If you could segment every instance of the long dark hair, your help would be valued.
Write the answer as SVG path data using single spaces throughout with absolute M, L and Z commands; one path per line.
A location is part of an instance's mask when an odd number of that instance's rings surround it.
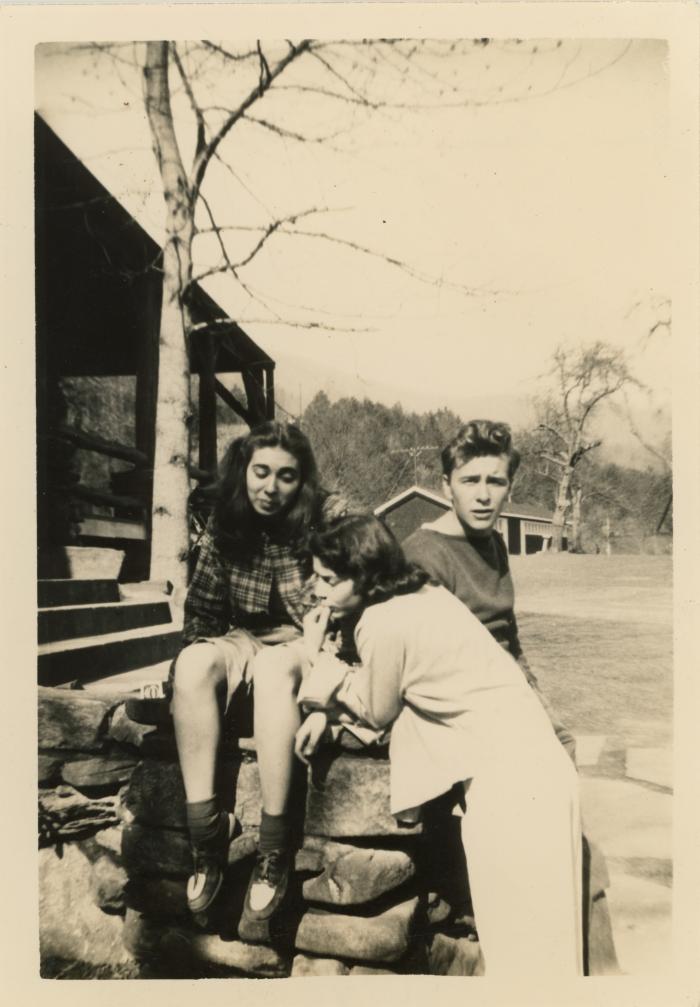
M 353 579 L 356 593 L 363 599 L 365 607 L 387 600 L 397 595 L 413 593 L 430 581 L 429 574 L 408 562 L 398 542 L 391 531 L 373 515 L 354 515 L 335 520 L 325 530 L 312 534 L 310 546 L 312 554 L 339 577 Z
M 254 428 L 246 435 L 232 441 L 221 464 L 213 512 L 213 529 L 215 541 L 220 551 L 229 558 L 249 558 L 259 546 L 261 531 L 265 528 L 276 538 L 299 549 L 305 547 L 312 526 L 319 520 L 323 495 L 319 485 L 316 462 L 309 440 L 299 428 L 292 424 L 274 421 L 268 421 Z M 247 469 L 256 450 L 268 447 L 279 447 L 291 454 L 299 464 L 300 485 L 293 502 L 284 512 L 272 519 L 266 520 L 259 517 L 250 504 L 246 484 Z

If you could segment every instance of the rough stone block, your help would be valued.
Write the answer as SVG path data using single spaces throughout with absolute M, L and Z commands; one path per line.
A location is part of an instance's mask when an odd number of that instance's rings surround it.
M 302 917 L 296 936 L 296 946 L 299 950 L 326 957 L 348 958 L 360 961 L 381 962 L 393 962 L 399 960 L 407 951 L 411 935 L 411 931 L 419 900 L 415 898 L 401 903 L 373 916 L 356 916 L 319 910 L 309 910 Z
M 124 826 L 122 836 L 122 861 L 130 877 L 156 875 L 187 877 L 192 869 L 192 860 L 187 834 L 182 831 L 154 828 L 136 822 Z
M 327 958 L 313 957 L 298 953 L 293 959 L 291 977 L 318 976 L 340 976 L 349 974 L 349 969 L 347 964 L 335 958 Z
M 117 789 L 129 780 L 137 761 L 135 757 L 125 756 L 116 758 L 98 757 L 77 760 L 65 764 L 62 771 L 62 775 L 65 782 L 74 786 L 79 789 L 104 788 L 112 788 Z
M 122 828 L 119 826 L 113 826 L 102 830 L 96 833 L 94 839 L 98 845 L 119 857 L 121 856 L 122 842 Z
M 98 858 L 92 865 L 90 880 L 91 888 L 95 904 L 105 912 L 119 913 L 125 909 L 124 890 L 127 880 L 126 871 L 110 857 L 105 855 Z
M 296 862 L 297 870 L 321 870 L 319 875 L 303 883 L 303 896 L 310 901 L 340 905 L 355 905 L 369 902 L 409 880 L 415 873 L 415 863 L 407 851 L 372 849 L 334 842 L 316 837 L 306 837 L 303 849 L 297 855 Z
M 122 840 L 122 860 L 130 876 L 154 876 L 187 877 L 192 871 L 192 862 L 188 836 L 184 830 L 160 829 L 134 822 L 123 827 Z M 233 865 L 252 855 L 257 847 L 257 831 L 247 831 L 235 839 L 229 847 L 228 858 L 229 865 Z
M 39 747 L 45 750 L 54 749 L 62 750 L 97 751 L 102 750 L 106 737 L 110 711 L 115 704 L 112 698 L 101 697 L 78 690 L 66 690 L 40 687 L 38 691 L 38 733 Z
M 194 956 L 199 962 L 226 967 L 251 975 L 262 977 L 279 977 L 288 976 L 290 972 L 290 965 L 288 960 L 273 948 L 263 945 L 252 945 L 237 941 L 225 941 L 216 935 L 204 934 L 195 934 L 191 935 L 184 931 L 179 932 L 189 940 Z
M 163 937 L 163 927 L 161 922 L 151 918 L 139 911 L 128 907 L 125 914 L 122 932 L 122 939 L 124 946 L 128 953 L 138 960 L 150 958 L 158 953 L 160 944 Z
M 125 891 L 125 901 L 127 906 L 151 918 L 169 922 L 190 919 L 186 896 L 186 878 L 152 877 L 143 877 L 134 875 L 128 881 Z
M 184 789 L 179 765 L 175 761 L 154 759 L 146 759 L 138 765 L 132 775 L 125 805 L 139 822 L 156 826 L 185 829 L 186 823 Z M 244 828 L 256 827 L 260 824 L 261 801 L 257 763 L 239 759 L 222 762 L 219 772 L 222 783 L 220 793 L 222 805 L 233 810 Z
M 39 850 L 39 933 L 42 958 L 54 957 L 85 962 L 93 964 L 116 965 L 128 962 L 131 958 L 122 941 L 123 925 L 121 917 L 104 913 L 95 905 L 91 888 L 91 866 L 85 855 L 74 844 L 65 844 L 60 857 L 54 849 Z
M 154 727 L 134 722 L 127 714 L 125 703 L 120 703 L 114 710 L 111 717 L 108 730 L 109 738 L 116 742 L 129 745 L 139 750 L 145 739 L 154 733 Z
M 360 965 L 355 965 L 350 969 L 349 976 L 368 975 L 397 975 L 398 973 L 394 970 L 374 966 Z
M 439 933 L 433 936 L 428 945 L 427 952 L 429 973 L 433 975 L 449 976 L 469 976 L 483 974 L 479 943 L 466 937 L 453 937 Z
M 64 759 L 53 754 L 42 754 L 40 753 L 38 757 L 38 783 L 40 787 L 49 787 L 60 782 L 61 778 L 61 771 L 64 761 Z
M 339 838 L 348 837 L 416 834 L 422 830 L 420 824 L 409 828 L 400 827 L 390 812 L 389 764 L 386 760 L 341 754 L 326 763 L 320 755 L 310 773 L 307 798 L 305 830 L 308 834 Z
M 117 823 L 118 819 L 117 811 L 118 797 L 114 795 L 92 799 L 80 794 L 68 785 L 63 785 L 53 790 L 43 790 L 39 792 L 39 821 L 44 843 L 76 839 Z

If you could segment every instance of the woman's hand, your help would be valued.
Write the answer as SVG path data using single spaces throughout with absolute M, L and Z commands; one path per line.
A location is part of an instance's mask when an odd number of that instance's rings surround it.
M 308 612 L 303 621 L 303 637 L 308 656 L 312 661 L 320 651 L 325 637 L 331 613 L 330 607 L 324 605 L 320 605 Z
M 296 755 L 305 765 L 309 765 L 309 758 L 314 754 L 327 725 L 327 715 L 322 711 L 313 711 L 305 720 L 296 733 L 294 749 Z

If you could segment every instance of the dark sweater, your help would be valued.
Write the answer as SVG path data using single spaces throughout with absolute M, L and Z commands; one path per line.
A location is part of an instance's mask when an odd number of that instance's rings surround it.
M 429 573 L 431 577 L 459 598 L 488 629 L 497 640 L 518 660 L 523 659 L 514 612 L 514 590 L 509 567 L 507 550 L 503 539 L 497 531 L 486 537 L 473 539 L 420 528 L 401 544 L 408 559 Z
M 574 760 L 575 744 L 573 736 L 562 723 L 539 688 L 536 677 L 530 668 L 521 648 L 514 610 L 514 588 L 510 573 L 507 548 L 501 535 L 494 530 L 489 536 L 469 538 L 420 528 L 401 543 L 407 558 L 430 574 L 432 578 L 458 597 L 516 660 L 550 716 L 555 732 Z

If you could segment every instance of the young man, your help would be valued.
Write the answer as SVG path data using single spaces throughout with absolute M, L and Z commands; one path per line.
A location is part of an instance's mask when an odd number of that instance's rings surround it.
M 558 719 L 542 693 L 522 651 L 514 610 L 514 592 L 505 542 L 495 527 L 507 498 L 521 458 L 512 445 L 510 431 L 505 424 L 482 420 L 468 422 L 442 451 L 443 489 L 453 508 L 432 523 L 424 525 L 401 543 L 407 558 L 421 567 L 462 601 L 490 631 L 494 637 L 516 660 L 550 716 L 557 736 L 575 762 L 575 739 Z
M 560 721 L 543 695 L 522 651 L 514 609 L 514 588 L 509 568 L 507 546 L 495 526 L 509 495 L 520 460 L 519 454 L 512 444 L 510 429 L 506 424 L 484 420 L 472 420 L 465 425 L 442 451 L 443 489 L 453 508 L 432 523 L 425 524 L 401 543 L 405 555 L 458 597 L 490 631 L 494 637 L 515 659 L 547 712 L 559 740 L 575 763 L 575 738 Z M 587 974 L 614 974 L 619 972 L 605 894 L 609 879 L 603 857 L 593 844 L 585 841 L 584 846 L 584 941 Z

